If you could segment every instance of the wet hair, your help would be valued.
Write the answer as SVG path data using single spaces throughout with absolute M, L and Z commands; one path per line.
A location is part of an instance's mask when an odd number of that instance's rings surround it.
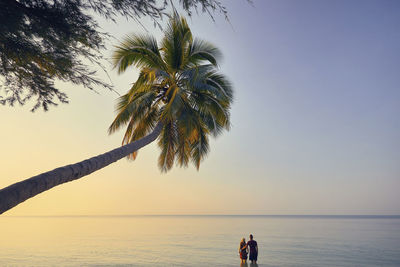
M 249 236 L 251 240 L 253 239 L 253 235 L 251 233 L 250 236 Z

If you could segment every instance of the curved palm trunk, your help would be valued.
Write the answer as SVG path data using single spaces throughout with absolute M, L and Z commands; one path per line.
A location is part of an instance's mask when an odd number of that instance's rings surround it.
M 98 170 L 136 151 L 157 139 L 162 129 L 162 123 L 158 123 L 152 132 L 148 135 L 134 142 L 115 149 L 83 161 L 73 164 L 64 166 L 11 185 L 0 190 L 0 214 L 1 214 L 28 199 L 33 197 L 38 194 L 50 189 L 58 185 L 78 179 Z

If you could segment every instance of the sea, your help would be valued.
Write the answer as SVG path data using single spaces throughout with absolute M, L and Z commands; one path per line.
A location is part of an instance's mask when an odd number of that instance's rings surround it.
M 240 215 L 218 216 L 191 215 L 187 216 L 102 216 L 12 217 L 2 215 L 0 219 L 0 266 L 221 266 L 244 267 L 285 266 L 400 266 L 400 216 L 244 216 Z M 244 237 L 247 242 L 249 234 L 253 234 L 259 248 L 258 265 L 247 263 L 241 265 L 238 252 L 239 241 Z

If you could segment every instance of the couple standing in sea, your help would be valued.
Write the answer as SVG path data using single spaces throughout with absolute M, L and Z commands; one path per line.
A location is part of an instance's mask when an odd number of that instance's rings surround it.
M 242 238 L 242 239 L 239 246 L 239 252 L 242 265 L 244 263 L 246 263 L 248 252 L 250 252 L 249 257 L 249 259 L 253 265 L 257 263 L 258 253 L 258 246 L 256 241 L 254 239 L 253 241 L 253 236 L 251 233 L 249 237 L 250 239 L 246 244 L 245 238 Z

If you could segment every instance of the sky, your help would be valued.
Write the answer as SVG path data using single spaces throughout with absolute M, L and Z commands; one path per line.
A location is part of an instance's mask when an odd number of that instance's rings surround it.
M 5 214 L 10 216 L 31 215 L 99 215 L 158 214 L 400 214 L 400 74 L 400 3 L 396 1 L 294 0 L 254 1 L 253 5 L 238 1 L 223 1 L 229 13 L 229 22 L 216 13 L 214 22 L 205 14 L 194 14 L 189 21 L 193 35 L 211 42 L 223 51 L 224 57 L 220 70 L 234 83 L 235 101 L 232 108 L 232 129 L 211 142 L 211 151 L 198 172 L 194 167 L 173 169 L 165 175 L 157 167 L 158 149 L 156 143 L 143 148 L 135 161 L 123 159 L 95 173 L 76 181 L 59 186 L 26 201 Z M 115 115 L 114 107 L 117 94 L 100 88 L 96 93 L 78 86 L 58 83 L 70 97 L 70 104 L 51 108 L 48 112 L 40 111 L 28 112 L 33 104 L 22 107 L 0 106 L 1 125 L 0 138 L 0 188 L 63 165 L 77 162 L 115 148 L 121 144 L 123 131 L 109 136 L 107 130 Z M 146 17 L 140 20 L 144 27 L 121 18 L 115 23 L 100 20 L 101 27 L 116 38 L 109 40 L 104 55 L 110 59 L 113 48 L 123 36 L 130 33 L 147 32 L 161 39 L 162 34 Z M 139 73 L 133 68 L 118 76 L 110 65 L 106 65 L 114 88 L 123 95 Z M 98 73 L 103 79 L 108 79 L 104 73 Z

